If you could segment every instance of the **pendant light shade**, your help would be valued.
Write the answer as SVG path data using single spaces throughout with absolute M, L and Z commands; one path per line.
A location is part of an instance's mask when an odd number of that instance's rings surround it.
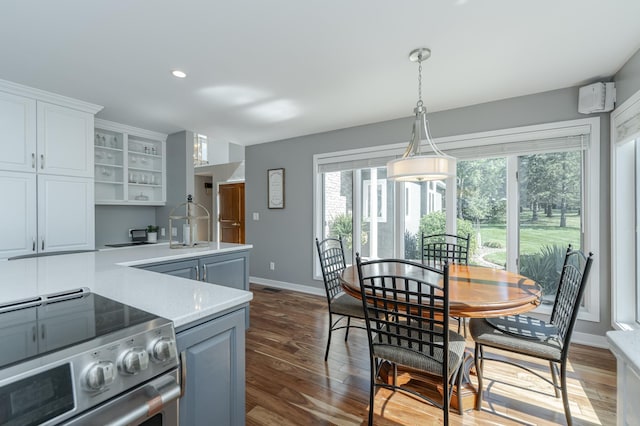
M 419 92 L 417 105 L 414 110 L 415 116 L 411 141 L 401 158 L 392 160 L 387 163 L 387 179 L 399 181 L 417 182 L 435 180 L 442 180 L 455 175 L 455 159 L 439 150 L 430 137 L 426 111 L 422 100 L 421 91 L 422 62 L 430 57 L 431 53 L 430 49 L 420 48 L 411 52 L 408 59 L 419 64 Z M 421 145 L 424 141 L 428 144 L 432 152 L 428 155 L 421 154 Z
M 422 181 L 437 180 L 442 180 L 451 177 L 449 159 L 441 156 L 433 155 L 421 155 L 412 157 L 392 160 L 387 163 L 387 178 L 398 181 L 418 182 Z

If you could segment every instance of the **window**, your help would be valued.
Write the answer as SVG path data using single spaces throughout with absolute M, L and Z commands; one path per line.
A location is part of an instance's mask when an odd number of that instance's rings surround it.
M 363 183 L 364 187 L 362 193 L 364 198 L 363 201 L 363 217 L 366 221 L 370 221 L 371 217 L 375 217 L 377 222 L 387 222 L 387 183 L 386 179 L 375 179 L 376 185 L 375 183 L 376 190 L 373 189 L 372 182 L 371 180 L 365 180 Z
M 637 267 L 640 254 L 640 239 L 638 235 L 640 218 L 640 91 L 613 111 L 611 115 L 611 168 L 612 172 L 611 191 L 611 247 L 612 319 L 613 327 L 619 329 L 640 329 L 640 272 Z
M 552 305 L 556 294 L 560 268 L 568 244 L 577 249 L 582 248 L 583 203 L 581 191 L 583 160 L 582 149 L 576 146 L 575 150 L 550 153 L 459 161 L 457 167 L 457 233 L 472 233 L 472 256 L 469 263 L 479 265 L 516 271 L 535 280 L 543 287 L 544 303 Z M 510 216 L 518 219 L 513 222 L 507 220 Z M 511 245 L 508 241 L 517 242 Z
M 206 135 L 194 134 L 194 151 L 193 149 L 194 166 L 203 166 L 209 164 L 208 159 L 208 140 Z
M 469 233 L 472 237 L 472 263 L 518 271 L 539 281 L 544 288 L 546 308 L 549 312 L 556 292 L 557 272 L 552 264 L 561 262 L 568 243 L 576 248 L 599 251 L 599 119 L 595 118 L 437 139 L 438 147 L 458 159 L 456 177 L 442 181 L 411 183 L 397 183 L 386 180 L 386 161 L 401 154 L 403 146 L 397 145 L 316 155 L 314 161 L 316 182 L 324 182 L 336 173 L 349 176 L 348 191 L 329 188 L 325 185 L 314 185 L 316 206 L 324 206 L 341 195 L 348 197 L 342 203 L 349 220 L 349 228 L 344 227 L 351 257 L 357 252 L 366 258 L 403 257 L 409 259 L 420 259 L 419 247 L 421 232 Z M 596 255 L 579 319 L 599 321 L 598 256 Z M 328 236 L 337 225 L 327 222 L 327 214 L 314 211 L 316 235 Z

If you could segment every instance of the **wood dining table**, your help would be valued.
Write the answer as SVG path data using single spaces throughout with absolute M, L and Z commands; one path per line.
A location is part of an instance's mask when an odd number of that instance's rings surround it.
M 542 289 L 535 281 L 516 273 L 500 269 L 478 266 L 451 264 L 449 268 L 449 303 L 451 316 L 473 318 L 484 318 L 518 314 L 530 311 L 540 305 L 542 294 Z M 394 271 L 381 269 L 379 264 L 375 266 L 379 269 L 375 272 L 390 273 L 396 275 L 408 275 L 426 281 L 439 279 L 442 275 L 432 273 L 406 264 L 396 264 Z M 342 285 L 345 292 L 357 298 L 361 298 L 357 267 L 353 265 L 346 268 L 341 275 Z
M 541 303 L 542 289 L 535 281 L 516 273 L 500 269 L 478 266 L 451 264 L 449 268 L 449 304 L 451 316 L 469 318 L 485 318 L 525 313 L 536 308 Z M 461 411 L 475 407 L 477 391 L 470 379 L 470 375 L 473 368 L 473 354 L 468 350 L 464 362 L 465 369 L 462 389 L 454 388 L 451 405 Z M 428 282 L 442 279 L 442 275 L 433 273 L 411 265 L 397 263 L 393 270 L 384 270 L 389 264 L 375 264 L 376 273 L 389 273 L 393 275 L 407 275 Z M 353 265 L 346 268 L 341 275 L 342 286 L 347 293 L 361 300 L 361 295 L 357 267 Z M 405 371 L 397 379 L 404 382 L 414 379 L 428 385 L 431 381 L 417 372 Z M 382 369 L 380 374 L 390 382 L 392 379 Z M 461 406 L 459 406 L 457 394 L 461 395 Z

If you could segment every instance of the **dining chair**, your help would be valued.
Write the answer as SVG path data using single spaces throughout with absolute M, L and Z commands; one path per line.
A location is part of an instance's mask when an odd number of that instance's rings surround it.
M 448 424 L 449 406 L 454 383 L 461 384 L 461 366 L 464 358 L 465 340 L 463 336 L 449 329 L 449 267 L 446 261 L 441 269 L 406 260 L 394 259 L 374 260 L 363 262 L 358 253 L 356 260 L 369 346 L 370 362 L 370 398 L 368 424 L 373 425 L 375 389 L 379 387 L 407 392 L 421 398 L 444 411 L 444 425 Z M 397 383 L 398 366 L 420 371 L 441 379 L 442 400 L 438 401 L 434 397 Z M 393 368 L 392 384 L 379 379 L 381 368 L 389 363 Z M 457 407 L 462 407 L 460 393 Z
M 478 380 L 478 390 L 476 409 L 480 411 L 482 402 L 484 360 L 489 360 L 503 362 L 523 369 L 537 376 L 553 386 L 555 391 L 555 396 L 559 399 L 561 391 L 567 425 L 571 425 L 572 421 L 567 391 L 567 361 L 571 338 L 593 258 L 593 253 L 589 253 L 588 258 L 580 251 L 572 249 L 569 244 L 560 275 L 558 288 L 549 323 L 527 315 L 516 315 L 482 319 L 478 318 L 471 319 L 469 325 L 471 335 L 475 343 L 475 363 Z M 549 361 L 552 381 L 526 366 L 506 359 L 491 358 L 484 355 L 484 347 L 490 347 Z M 558 373 L 561 377 L 558 385 Z
M 426 235 L 423 232 L 421 240 L 421 255 L 422 263 L 434 267 L 440 266 L 444 260 L 453 263 L 467 265 L 468 261 L 470 242 L 470 235 L 465 236 L 445 233 Z M 462 332 L 466 338 L 466 328 L 465 319 L 460 317 L 453 317 L 458 323 L 458 333 Z
M 347 341 L 350 328 L 356 328 L 365 329 L 365 327 L 360 325 L 351 325 L 351 319 L 355 318 L 360 320 L 364 320 L 364 315 L 361 302 L 343 291 L 340 280 L 340 275 L 346 267 L 346 263 L 344 253 L 343 243 L 341 238 L 326 238 L 320 242 L 317 237 L 315 240 L 320 263 L 326 294 L 329 313 L 329 328 L 324 360 L 327 361 L 333 331 L 341 329 L 345 329 L 345 342 Z M 347 325 L 338 325 L 346 318 Z M 334 322 L 333 316 L 337 317 Z
M 432 266 L 437 266 L 446 260 L 450 263 L 463 264 L 468 264 L 468 260 L 470 243 L 470 235 L 465 236 L 445 233 L 425 235 L 423 232 L 421 240 L 421 249 L 422 263 Z

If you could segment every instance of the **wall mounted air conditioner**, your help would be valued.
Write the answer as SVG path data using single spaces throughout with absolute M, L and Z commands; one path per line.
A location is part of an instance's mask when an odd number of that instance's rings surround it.
M 611 82 L 603 83 L 603 81 L 579 88 L 579 95 L 578 112 L 584 114 L 590 114 L 595 113 L 608 112 L 614 109 L 616 94 L 615 83 Z

